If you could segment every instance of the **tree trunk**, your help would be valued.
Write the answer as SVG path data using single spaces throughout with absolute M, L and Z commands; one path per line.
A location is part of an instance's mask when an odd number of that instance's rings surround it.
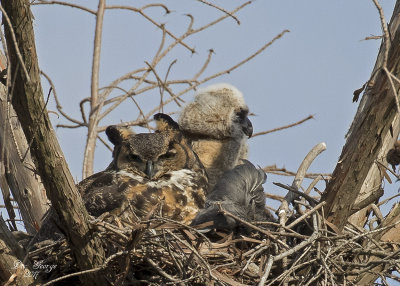
M 18 259 L 14 256 L 12 252 L 8 247 L 3 240 L 0 239 L 0 284 L 4 286 L 7 281 L 14 282 L 9 285 L 16 285 L 20 286 L 31 285 L 35 285 L 33 278 L 30 274 L 29 270 L 22 268 L 23 266 Z
M 392 244 L 392 246 L 388 246 L 389 249 L 385 249 L 386 251 L 391 250 L 396 254 L 400 240 L 400 223 L 399 225 L 400 217 L 400 204 L 396 203 L 390 212 L 378 228 L 382 228 L 393 225 L 395 226 L 389 228 L 384 231 L 377 232 L 373 237 L 373 241 L 369 240 L 368 243 L 369 245 L 366 247 L 376 246 L 375 242 L 378 241 L 387 242 Z M 390 266 L 386 265 L 384 266 L 378 264 L 375 268 L 371 269 L 371 270 L 361 274 L 357 278 L 356 285 L 371 285 L 379 278 L 379 274 L 385 272 Z M 377 257 L 371 256 L 368 263 L 382 259 Z
M 41 225 L 41 220 L 48 208 L 47 198 L 44 187 L 33 163 L 26 138 L 13 108 L 11 104 L 7 99 L 7 95 L 6 88 L 0 83 L 0 122 L 4 122 L 0 126 L 0 178 L 3 195 L 6 206 L 8 205 L 7 201 L 9 197 L 9 190 L 11 190 L 13 197 L 17 202 L 27 231 L 32 234 L 36 233 Z M 12 211 L 7 208 L 10 218 L 12 218 L 13 210 Z M 0 53 L 0 59 L 5 57 Z M 6 61 L 1 60 L 2 63 Z
M 15 239 L 7 227 L 2 217 L 0 215 L 0 284 L 3 285 L 9 281 L 14 283 L 10 285 L 33 285 L 33 278 L 30 274 L 29 269 L 24 269 L 24 265 L 20 262 L 24 259 L 25 254 L 21 246 L 17 243 Z
M 104 261 L 104 251 L 98 238 L 92 238 L 88 223 L 88 214 L 81 199 L 67 165 L 48 116 L 43 96 L 40 80 L 39 69 L 36 52 L 29 0 L 2 0 L 1 2 L 12 24 L 12 30 L 5 20 L 4 26 L 11 71 L 13 85 L 11 89 L 12 103 L 20 121 L 27 140 L 31 143 L 31 152 L 37 169 L 43 180 L 47 195 L 60 218 L 62 224 L 70 242 L 71 248 L 80 270 L 85 270 L 101 266 Z M 106 285 L 106 281 L 96 274 L 82 276 L 82 282 L 86 285 Z M 14 32 L 16 44 L 13 40 L 12 32 Z M 21 53 L 19 58 L 16 45 Z
M 25 256 L 25 252 L 22 247 L 16 240 L 9 229 L 8 228 L 3 218 L 0 215 L 0 239 L 4 241 L 4 243 L 8 246 L 18 259 L 23 260 Z
M 383 173 L 379 171 L 376 160 L 387 165 L 385 158 L 386 153 L 393 145 L 399 134 L 399 118 L 396 107 L 394 95 L 386 73 L 381 69 L 385 50 L 384 42 L 382 43 L 374 71 L 362 98 L 356 115 L 351 126 L 338 163 L 333 173 L 332 179 L 329 183 L 322 197 L 327 203 L 325 214 L 329 221 L 336 225 L 341 231 L 352 213 L 352 209 L 357 202 L 369 197 L 380 188 Z M 396 77 L 400 78 L 400 39 L 399 22 L 400 2 L 397 1 L 391 21 L 390 28 L 392 39 L 388 55 L 387 69 Z M 367 210 L 363 209 L 353 219 L 355 223 L 361 226 L 365 223 Z

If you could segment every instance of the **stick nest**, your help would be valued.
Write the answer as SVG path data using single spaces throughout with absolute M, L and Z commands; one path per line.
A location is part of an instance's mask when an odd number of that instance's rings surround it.
M 89 271 L 104 273 L 112 285 L 290 285 L 357 285 L 362 273 L 378 271 L 377 266 L 391 266 L 384 276 L 399 280 L 392 272 L 398 274 L 400 253 L 396 245 L 389 243 L 375 241 L 371 237 L 381 229 L 368 232 L 348 225 L 342 234 L 335 233 L 324 219 L 322 213 L 324 202 L 312 207 L 307 205 L 304 211 L 292 211 L 286 226 L 282 227 L 279 223 L 265 222 L 248 222 L 242 221 L 243 227 L 232 233 L 227 233 L 216 231 L 202 233 L 197 229 L 153 214 L 150 219 L 129 223 L 107 214 L 91 221 L 94 234 L 102 240 L 107 256 L 103 266 Z M 50 273 L 40 272 L 41 279 L 49 285 L 64 285 L 79 284 L 79 275 L 86 273 L 78 271 L 66 240 L 64 239 L 30 252 L 30 261 L 46 265 L 57 265 Z M 221 210 L 226 215 L 235 216 Z

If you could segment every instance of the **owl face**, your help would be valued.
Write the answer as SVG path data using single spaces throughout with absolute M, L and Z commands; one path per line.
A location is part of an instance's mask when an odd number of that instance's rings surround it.
M 150 133 L 134 134 L 121 127 L 111 126 L 107 128 L 106 132 L 111 142 L 115 145 L 114 154 L 114 169 L 128 172 L 150 180 L 156 180 L 164 176 L 168 176 L 171 172 L 184 169 L 192 169 L 201 168 L 199 161 L 184 137 L 182 135 L 177 124 L 173 121 L 168 123 L 162 118 L 157 120 L 158 130 L 154 133 Z
M 245 136 L 250 138 L 253 130 L 252 125 L 248 117 L 248 108 L 244 101 L 242 93 L 232 85 L 224 84 L 217 84 L 198 91 L 193 102 L 186 106 L 180 117 L 180 125 L 182 129 L 193 134 L 201 134 L 217 139 L 224 139 L 228 138 L 241 139 Z
M 150 180 L 156 180 L 169 172 L 185 168 L 186 158 L 184 158 L 186 154 L 184 149 L 175 137 L 168 134 L 158 133 L 151 133 L 149 134 L 139 134 L 131 135 L 122 141 L 121 145 L 115 159 L 115 165 L 118 170 L 123 170 L 141 176 Z
M 248 110 L 247 106 L 238 109 L 234 109 L 232 115 L 232 117 L 231 136 L 236 138 L 237 137 L 243 136 L 243 134 L 247 136 L 247 137 L 251 137 L 253 133 L 253 127 L 251 122 L 248 117 L 249 110 Z

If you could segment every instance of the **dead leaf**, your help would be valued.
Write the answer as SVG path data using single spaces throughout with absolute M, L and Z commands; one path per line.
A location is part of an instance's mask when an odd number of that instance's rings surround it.
M 392 184 L 392 181 L 390 177 L 387 173 L 387 170 L 382 166 L 378 164 L 379 165 L 377 165 L 381 173 L 390 184 Z
M 341 233 L 341 231 L 332 223 L 325 219 L 324 221 L 335 233 L 340 235 Z
M 359 98 L 359 96 L 365 88 L 366 84 L 365 82 L 362 87 L 358 89 L 353 92 L 353 102 L 357 102 Z

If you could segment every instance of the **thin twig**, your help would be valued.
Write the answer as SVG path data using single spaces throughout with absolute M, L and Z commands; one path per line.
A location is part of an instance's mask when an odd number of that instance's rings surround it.
M 12 40 L 13 43 L 15 48 L 15 52 L 22 67 L 26 78 L 29 83 L 31 82 L 31 80 L 25 64 L 19 48 L 18 42 L 17 42 L 13 27 L 9 18 L 3 7 L 0 2 L 0 9 L 2 13 L 3 17 L 5 20 L 9 29 Z
M 254 1 L 248 1 L 239 6 L 233 10 L 227 13 L 223 16 L 199 28 L 192 31 L 193 33 L 197 33 L 202 31 L 222 21 L 227 18 L 231 15 L 233 15 L 238 12 L 238 11 L 251 4 Z
M 390 41 L 390 38 L 386 20 L 385 19 L 384 13 L 382 8 L 378 1 L 379 0 L 372 0 L 376 7 L 379 13 L 381 23 L 381 27 L 383 32 L 384 44 L 384 54 L 383 67 L 387 67 L 388 57 Z
M 147 262 L 153 267 L 155 268 L 158 273 L 172 282 L 176 282 L 180 280 L 173 277 L 167 273 L 151 259 L 147 257 L 145 259 L 146 263 Z
M 41 70 L 40 72 L 46 79 L 52 88 L 53 93 L 55 101 L 56 101 L 56 107 L 58 111 L 63 117 L 79 126 L 83 126 L 83 124 L 82 122 L 71 117 L 63 111 L 56 92 L 55 86 L 53 82 L 49 76 L 44 72 Z
M 216 5 L 205 0 L 196 0 L 198 1 L 212 7 L 217 9 L 228 15 L 234 19 L 237 23 L 239 25 L 240 25 L 240 21 L 231 13 L 227 11 L 223 8 Z
M 69 274 L 55 279 L 48 282 L 42 285 L 43 286 L 48 286 L 56 282 L 72 277 L 90 273 L 97 272 L 101 270 L 106 268 L 111 261 L 115 258 L 122 255 L 128 254 L 128 252 L 126 251 L 121 251 L 114 254 L 107 258 L 103 264 L 99 267 L 87 270 Z
M 251 60 L 262 52 L 270 46 L 277 40 L 281 38 L 282 36 L 290 31 L 286 29 L 287 30 L 284 30 L 276 36 L 269 42 L 264 45 L 254 53 L 248 57 L 241 61 L 235 65 L 223 71 L 210 76 L 198 82 L 201 84 L 215 78 L 224 74 L 228 74 L 239 67 Z
M 301 196 L 308 200 L 311 205 L 313 204 L 317 204 L 318 202 L 317 200 L 310 196 L 302 192 L 301 192 L 290 186 L 285 185 L 281 183 L 273 182 L 273 184 L 285 189 L 289 190 L 289 191 L 294 193 L 298 196 Z
M 107 6 L 106 9 L 116 9 L 129 10 L 138 13 L 144 17 L 147 20 L 157 27 L 162 30 L 164 30 L 164 29 L 163 25 L 158 23 L 145 13 L 143 11 L 143 7 L 139 9 L 131 6 L 117 5 L 110 5 L 112 6 Z M 165 29 L 166 34 L 167 34 L 177 42 L 187 49 L 193 54 L 196 52 L 195 49 L 190 47 L 180 39 L 178 38 L 172 33 Z M 160 4 L 156 6 L 166 9 L 166 13 L 169 13 L 169 11 L 166 7 L 166 6 Z
M 325 205 L 326 204 L 325 200 L 314 207 L 310 210 L 305 213 L 294 221 L 285 227 L 290 228 L 291 228 L 298 224 L 300 222 L 307 217 L 311 215 L 315 212 L 317 211 Z
M 314 117 L 313 115 L 309 115 L 309 116 L 297 122 L 287 125 L 276 128 L 269 130 L 261 132 L 256 132 L 258 133 L 253 134 L 251 138 L 258 136 L 267 134 L 282 130 L 290 128 L 301 124 L 311 119 L 314 119 Z
M 263 171 L 267 173 L 279 175 L 284 176 L 295 176 L 296 174 L 296 172 L 290 171 L 285 168 L 279 168 L 275 165 L 273 165 L 269 166 L 263 167 Z M 321 176 L 326 178 L 329 179 L 331 178 L 332 174 L 330 173 L 306 173 L 305 176 L 305 178 L 314 179 Z
M 200 69 L 193 77 L 191 81 L 193 82 L 197 81 L 197 80 L 204 72 L 208 66 L 211 60 L 213 53 L 214 55 L 214 50 L 212 49 L 210 49 L 206 60 L 203 65 Z
M 273 256 L 269 256 L 266 268 L 264 273 L 259 282 L 258 286 L 264 286 L 268 277 L 273 264 L 274 260 Z
M 382 8 L 378 1 L 379 0 L 372 0 L 376 7 L 379 13 L 381 23 L 381 27 L 383 32 L 383 38 L 384 54 L 382 66 L 383 71 L 384 71 L 388 78 L 395 100 L 396 104 L 397 112 L 400 113 L 400 106 L 397 92 L 392 79 L 394 76 L 388 69 L 387 65 L 388 63 L 388 58 L 391 40 L 390 42 L 390 36 L 386 20 L 385 19 L 384 13 Z
M 96 15 L 96 11 L 95 11 L 83 6 L 67 2 L 61 1 L 51 1 L 41 0 L 37 0 L 30 4 L 33 5 L 49 5 L 56 4 L 79 9 L 87 12 L 93 15 Z
M 280 241 L 277 237 L 273 235 L 268 231 L 260 228 L 238 217 L 226 210 L 222 208 L 223 207 L 219 204 L 218 203 L 219 211 L 223 214 L 229 216 L 233 218 L 237 221 L 245 225 L 266 235 L 270 238 L 278 242 L 283 246 L 286 248 L 289 248 L 288 245 Z

